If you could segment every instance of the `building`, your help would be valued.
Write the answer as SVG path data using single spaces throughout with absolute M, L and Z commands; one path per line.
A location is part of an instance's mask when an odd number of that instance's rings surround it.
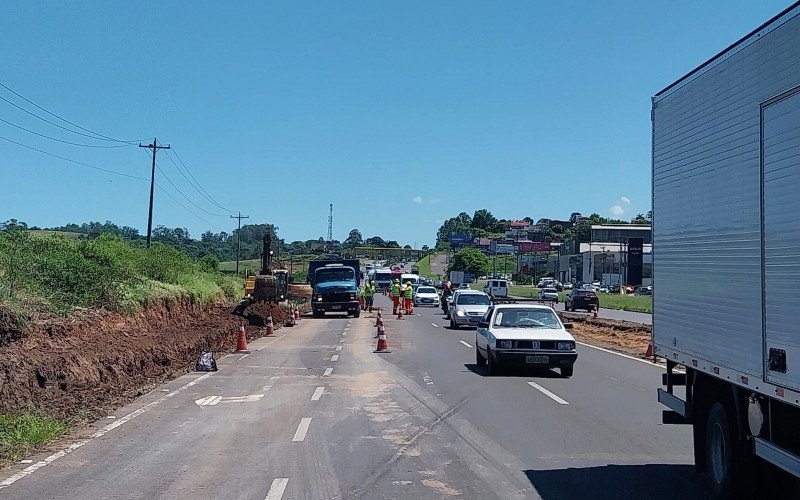
M 652 285 L 652 226 L 620 224 L 621 225 L 591 225 L 590 241 L 577 243 L 573 245 L 563 245 L 558 259 L 556 275 L 561 282 L 582 282 L 587 283 L 598 281 L 605 285 L 621 284 Z M 639 237 L 642 242 L 641 251 L 635 245 Z M 639 281 L 636 277 L 638 272 L 642 273 L 640 283 L 635 283 L 630 280 Z M 641 258 L 641 266 L 637 268 L 635 260 Z

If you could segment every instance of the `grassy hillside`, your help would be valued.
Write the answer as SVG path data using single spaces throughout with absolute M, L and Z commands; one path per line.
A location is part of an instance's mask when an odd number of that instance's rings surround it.
M 155 300 L 164 299 L 171 300 L 188 299 L 198 303 L 210 303 L 223 298 L 233 299 L 242 293 L 242 281 L 233 277 L 224 275 L 216 270 L 214 259 L 197 262 L 172 247 L 156 243 L 151 249 L 134 248 L 120 237 L 104 235 L 96 239 L 77 239 L 48 234 L 34 234 L 18 230 L 0 231 L 0 318 L 16 324 L 22 323 L 41 313 L 64 315 L 78 308 L 96 308 L 127 313 L 133 313 Z M 6 325 L 0 323 L 0 332 Z

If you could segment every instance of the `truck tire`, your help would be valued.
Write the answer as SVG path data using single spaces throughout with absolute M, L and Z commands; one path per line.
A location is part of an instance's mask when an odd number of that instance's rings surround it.
M 755 467 L 753 456 L 746 441 L 739 440 L 732 432 L 727 410 L 720 402 L 715 402 L 710 408 L 706 424 L 706 441 L 705 448 L 707 473 L 710 490 L 714 498 L 733 498 L 746 493 L 751 485 Z
M 356 309 L 353 314 L 354 319 L 355 318 L 359 318 L 360 316 L 360 310 L 358 309 Z

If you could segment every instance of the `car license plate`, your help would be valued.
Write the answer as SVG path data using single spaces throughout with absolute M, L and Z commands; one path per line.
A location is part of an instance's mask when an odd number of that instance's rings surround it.
M 342 306 L 340 305 L 332 305 L 331 308 L 333 310 L 338 310 L 342 308 Z
M 542 363 L 549 363 L 549 356 L 532 356 L 528 355 L 530 356 L 526 356 L 526 363 L 532 364 L 535 363 L 539 364 Z
M 480 321 L 480 318 L 471 318 L 470 317 L 469 322 L 476 323 Z

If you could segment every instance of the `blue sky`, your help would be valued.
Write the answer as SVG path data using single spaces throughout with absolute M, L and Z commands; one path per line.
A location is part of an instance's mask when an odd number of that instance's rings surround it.
M 485 207 L 501 218 L 566 218 L 573 211 L 629 218 L 650 208 L 650 96 L 789 5 L 789 0 L 547 2 L 532 1 L 383 2 L 135 2 L 23 2 L 5 3 L 0 25 L 1 82 L 50 111 L 97 133 L 126 140 L 154 137 L 172 146 L 216 204 L 251 216 L 250 222 L 274 222 L 288 241 L 325 236 L 329 202 L 334 204 L 334 238 L 342 240 L 352 228 L 407 244 L 432 244 L 442 219 Z M 14 217 L 42 227 L 100 219 L 146 229 L 149 182 L 94 170 L 0 140 L 0 221 Z M 199 194 L 161 151 L 158 165 L 187 197 L 183 198 L 158 171 L 157 182 L 194 215 L 157 189 L 153 224 L 186 227 L 197 238 L 205 229 L 229 231 L 236 226 L 226 211 Z M 139 147 L 89 148 L 57 143 L 0 122 L 0 136 L 84 163 L 148 179 L 150 159 Z M 54 138 L 92 145 L 119 145 L 72 134 L 35 118 L 0 100 L 1 119 Z M 66 125 L 0 88 L 0 96 L 61 125 Z

